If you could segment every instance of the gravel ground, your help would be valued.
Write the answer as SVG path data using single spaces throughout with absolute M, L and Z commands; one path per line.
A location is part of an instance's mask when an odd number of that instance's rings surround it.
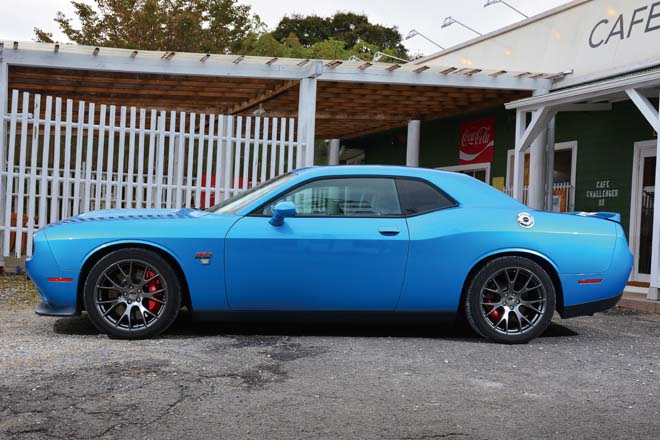
M 11 306 L 29 306 L 36 305 L 40 299 L 35 288 L 33 283 L 29 280 L 25 274 L 15 275 L 5 273 L 0 275 L 0 308 Z
M 565 321 L 557 319 L 544 336 L 524 346 L 503 346 L 482 341 L 463 329 L 425 325 L 204 324 L 193 324 L 184 314 L 164 336 L 155 340 L 124 342 L 99 335 L 86 318 L 39 318 L 23 305 L 0 303 L 0 438 L 34 439 L 49 438 L 195 439 L 200 438 L 314 438 L 407 439 L 658 438 L 660 427 L 660 317 L 618 311 Z

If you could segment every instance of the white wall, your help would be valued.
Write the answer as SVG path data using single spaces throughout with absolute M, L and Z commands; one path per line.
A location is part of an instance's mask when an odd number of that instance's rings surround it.
M 484 39 L 475 39 L 473 44 L 468 43 L 449 50 L 444 54 L 427 58 L 427 64 L 442 66 L 471 67 L 485 69 L 501 69 L 511 71 L 554 73 L 574 70 L 573 74 L 557 85 L 561 87 L 584 80 L 591 80 L 595 76 L 608 76 L 619 72 L 660 63 L 660 0 L 577 0 L 538 20 L 531 19 L 521 26 Z

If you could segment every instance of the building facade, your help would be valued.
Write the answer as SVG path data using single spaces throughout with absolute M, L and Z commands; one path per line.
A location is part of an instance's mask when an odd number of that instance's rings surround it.
M 547 108 L 551 113 L 520 155 L 520 191 L 515 195 L 516 147 L 526 127 L 531 129 L 543 106 L 525 108 L 530 112 L 524 114 L 508 105 L 420 123 L 419 166 L 445 169 L 469 174 L 515 196 L 535 208 L 557 211 L 611 211 L 620 213 L 635 259 L 635 265 L 628 289 L 658 298 L 652 284 L 653 252 L 653 219 L 656 179 L 658 82 L 643 82 L 639 89 L 630 78 L 646 78 L 656 72 L 660 63 L 660 2 L 639 0 L 629 1 L 578 0 L 512 26 L 416 61 L 437 66 L 462 65 L 470 68 L 528 72 L 533 68 L 548 72 L 560 72 L 561 76 L 548 91 L 538 91 L 532 99 L 550 101 L 554 96 L 574 94 L 587 87 L 599 87 L 600 92 L 566 101 Z M 407 131 L 404 127 L 346 141 L 352 150 L 364 150 L 364 162 L 370 164 L 406 164 Z M 617 88 L 616 81 L 631 81 L 628 86 Z M 523 128 L 517 136 L 517 128 L 522 122 Z

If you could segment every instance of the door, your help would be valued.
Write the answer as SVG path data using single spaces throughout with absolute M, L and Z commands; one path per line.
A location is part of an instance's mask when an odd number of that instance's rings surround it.
M 631 226 L 631 243 L 635 260 L 632 277 L 633 281 L 649 282 L 651 267 L 651 253 L 655 183 L 656 157 L 656 148 L 655 141 L 636 144 L 635 153 L 635 163 L 633 172 Z
M 394 180 L 389 178 L 349 177 L 315 180 L 293 189 L 285 195 L 238 221 L 228 233 L 226 241 L 226 277 L 228 301 L 232 310 L 389 311 L 394 310 L 400 294 L 406 265 L 409 238 L 406 220 L 402 216 Z M 282 226 L 272 226 L 269 222 L 273 206 L 282 201 L 290 201 L 296 203 L 297 215 L 285 219 Z
M 553 176 L 553 202 L 551 211 L 556 212 L 566 212 L 575 210 L 575 193 L 577 162 L 577 141 L 570 141 L 555 144 Z M 506 184 L 506 190 L 507 194 L 511 195 L 513 183 L 514 150 L 509 150 L 508 154 Z M 527 203 L 527 190 L 529 178 L 529 169 L 530 153 L 528 149 L 525 154 L 524 159 L 524 178 L 523 182 L 524 190 L 524 203 Z

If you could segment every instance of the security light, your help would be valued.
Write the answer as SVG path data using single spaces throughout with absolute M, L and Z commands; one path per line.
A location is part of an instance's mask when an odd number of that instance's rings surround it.
M 481 36 L 484 35 L 480 32 L 472 28 L 457 20 L 450 16 L 446 17 L 441 26 L 441 28 L 445 28 L 452 25 L 453 24 L 457 24 L 477 34 L 477 35 Z
M 429 38 L 420 32 L 415 29 L 412 29 L 405 38 L 405 40 L 408 40 L 416 36 L 419 36 L 423 38 L 438 47 L 442 50 L 445 50 L 445 48 Z
M 505 1 L 503 0 L 487 0 L 485 4 L 484 3 L 484 8 L 493 5 L 500 3 L 503 4 L 516 12 L 526 18 L 529 18 L 529 16 L 525 14 Z

